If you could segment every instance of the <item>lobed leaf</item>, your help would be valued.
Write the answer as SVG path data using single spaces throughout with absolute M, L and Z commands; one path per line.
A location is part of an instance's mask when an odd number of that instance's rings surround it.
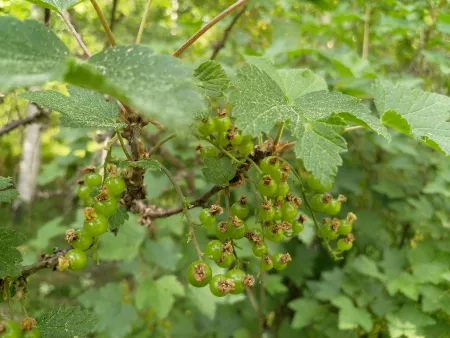
M 217 158 L 215 157 L 204 157 L 204 163 L 206 167 L 202 169 L 202 171 L 206 179 L 207 180 L 212 183 L 223 186 L 228 185 L 229 181 L 235 176 L 237 167 L 228 157 Z
M 25 242 L 26 238 L 23 234 L 11 229 L 4 228 L 0 228 L 0 279 L 9 276 L 13 277 L 19 274 L 22 268 L 21 263 L 23 259 L 21 254 L 16 248 L 17 246 L 21 245 Z
M 197 86 L 200 88 L 201 92 L 207 96 L 212 97 L 219 97 L 223 96 L 223 92 L 229 87 L 230 83 L 227 75 L 220 64 L 213 60 L 209 60 L 199 65 L 194 71 L 194 76 L 201 81 Z
M 28 2 L 36 4 L 42 7 L 50 9 L 58 12 L 62 12 L 71 7 L 75 6 L 75 5 L 84 0 L 27 0 Z
M 0 203 L 9 203 L 20 195 L 18 191 L 12 188 L 12 178 L 10 177 L 1 177 L 0 175 Z

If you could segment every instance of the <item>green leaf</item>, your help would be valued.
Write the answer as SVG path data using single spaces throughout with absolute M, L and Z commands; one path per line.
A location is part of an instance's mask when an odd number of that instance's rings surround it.
M 288 304 L 289 308 L 296 312 L 292 320 L 291 327 L 295 329 L 300 329 L 305 327 L 316 321 L 320 321 L 322 316 L 326 315 L 326 309 L 317 301 L 313 299 L 304 298 L 300 298 L 292 301 Z
M 405 336 L 409 338 L 422 338 L 417 329 L 424 326 L 434 325 L 436 323 L 434 319 L 424 314 L 418 309 L 410 305 L 405 305 L 396 313 L 389 313 L 385 316 L 388 321 L 388 327 L 391 338 L 399 338 Z
M 145 243 L 144 254 L 146 260 L 160 266 L 162 268 L 173 272 L 176 268 L 177 264 L 182 257 L 179 245 L 171 238 L 166 236 L 157 240 L 151 240 Z
M 269 61 L 259 58 L 249 58 L 251 64 L 247 64 L 239 70 L 235 84 L 237 92 L 233 98 L 234 104 L 233 113 L 236 118 L 236 123 L 243 131 L 256 135 L 261 131 L 269 133 L 277 122 L 290 122 L 292 133 L 297 141 L 295 149 L 296 155 L 304 161 L 305 167 L 325 185 L 332 181 L 337 172 L 337 167 L 342 164 L 341 153 L 346 151 L 346 144 L 341 135 L 346 125 L 343 120 L 369 128 L 389 139 L 389 134 L 379 120 L 371 114 L 370 110 L 356 98 L 335 92 L 328 92 L 326 85 L 322 79 L 307 70 L 291 70 L 277 71 Z
M 60 226 L 63 219 L 62 215 L 48 222 L 40 227 L 39 228 L 36 234 L 36 238 L 29 241 L 29 244 L 35 248 L 39 253 L 47 248 L 49 244 L 49 240 L 59 235 L 63 235 L 68 228 L 65 226 Z
M 450 98 L 446 96 L 434 93 L 426 92 L 419 89 L 411 89 L 403 85 L 395 85 L 388 81 L 376 81 L 374 92 L 375 103 L 378 110 L 382 116 L 382 122 L 386 125 L 418 140 L 448 155 L 450 154 L 450 123 L 446 121 L 450 118 Z
M 195 86 L 191 68 L 184 64 L 178 59 L 172 56 L 155 54 L 149 47 L 141 45 L 124 45 L 108 49 L 93 56 L 89 60 L 90 67 L 85 64 L 74 68 L 68 76 L 68 81 L 74 84 L 93 89 L 113 96 L 133 106 L 148 117 L 157 120 L 173 130 L 186 130 L 192 121 L 194 112 L 203 110 L 203 101 Z
M 267 275 L 266 278 L 266 282 L 265 286 L 268 293 L 273 296 L 287 293 L 289 290 L 286 285 L 283 284 L 283 276 L 279 275 Z
M 26 240 L 24 235 L 14 230 L 5 228 L 0 228 L 0 279 L 9 276 L 15 276 L 19 274 L 21 270 L 22 254 L 15 248 L 18 246 L 23 244 Z
M 388 291 L 390 295 L 394 295 L 398 292 L 400 292 L 411 299 L 417 301 L 419 294 L 418 289 L 419 285 L 415 279 L 411 274 L 405 272 L 392 279 L 388 280 L 386 286 Z
M 229 158 L 225 156 L 221 158 L 211 157 L 204 157 L 204 163 L 206 167 L 202 169 L 203 174 L 208 181 L 217 185 L 223 186 L 228 185 L 229 181 L 235 176 L 237 167 Z
M 141 310 L 150 309 L 154 310 L 159 319 L 165 319 L 169 314 L 173 306 L 175 300 L 175 296 L 185 296 L 185 291 L 183 285 L 178 281 L 174 275 L 167 275 L 160 278 L 156 281 L 150 280 L 145 280 L 140 284 L 136 293 L 136 307 Z
M 355 307 L 351 300 L 345 296 L 340 296 L 330 301 L 335 305 L 340 308 L 339 315 L 339 329 L 344 330 L 349 330 L 356 329 L 360 326 L 368 333 L 372 328 L 373 322 L 370 314 L 367 310 Z
M 384 280 L 384 276 L 379 271 L 375 261 L 371 260 L 371 259 L 364 255 L 359 255 L 352 263 L 352 267 L 357 271 L 362 274 L 367 276 L 376 278 L 382 280 Z
M 0 203 L 9 203 L 20 195 L 18 191 L 16 190 L 11 188 L 12 186 L 12 178 L 10 177 L 1 177 L 0 175 Z
M 0 16 L 0 91 L 7 92 L 12 89 L 19 87 L 25 87 L 34 85 L 38 85 L 50 80 L 61 80 L 64 76 L 66 60 L 70 55 L 69 50 L 59 38 L 48 28 L 34 20 L 29 20 L 21 21 L 16 18 L 8 16 Z
M 19 96 L 27 99 L 40 105 L 61 113 L 61 125 L 65 127 L 84 128 L 82 127 L 105 128 L 122 128 L 125 124 L 118 122 L 119 108 L 117 104 L 114 100 L 107 102 L 102 94 L 83 88 L 72 86 L 67 86 L 69 96 L 67 96 L 55 91 L 37 91 L 24 93 Z
M 194 71 L 194 76 L 202 82 L 196 86 L 200 87 L 201 92 L 210 97 L 219 97 L 223 96 L 223 92 L 229 87 L 230 83 L 227 75 L 220 64 L 213 60 L 209 60 L 199 65 Z
M 131 327 L 136 321 L 138 317 L 135 307 L 130 304 L 122 302 L 122 297 L 123 291 L 121 285 L 116 283 L 110 283 L 100 288 L 91 289 L 79 296 L 78 299 L 85 307 L 93 308 L 94 312 L 98 319 L 98 324 L 95 328 L 96 331 L 105 332 L 109 338 L 122 338 L 131 332 Z
M 160 171 L 161 169 L 160 162 L 156 160 L 152 159 L 142 159 L 144 160 L 134 161 L 122 161 L 118 163 L 121 168 L 131 167 L 135 167 L 142 168 L 154 171 Z
M 58 12 L 62 12 L 71 7 L 84 0 L 27 0 L 27 1 L 38 5 Z
M 109 226 L 111 230 L 114 230 L 120 228 L 129 218 L 128 212 L 126 208 L 120 207 L 119 207 L 116 213 L 109 217 L 108 220 Z
M 76 336 L 81 337 L 89 336 L 87 335 L 93 331 L 97 321 L 93 315 L 90 312 L 79 307 L 69 307 L 64 305 L 60 305 L 44 313 L 37 318 L 37 326 L 39 329 L 42 336 L 46 338 L 71 338 Z

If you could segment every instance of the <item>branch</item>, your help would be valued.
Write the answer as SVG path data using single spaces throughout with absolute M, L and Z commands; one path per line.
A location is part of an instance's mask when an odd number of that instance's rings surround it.
M 91 0 L 91 2 L 99 18 L 106 33 L 108 37 L 108 39 L 112 47 L 115 47 L 117 44 L 114 37 L 112 32 L 101 9 L 98 4 L 96 0 Z
M 83 41 L 80 35 L 72 24 L 69 17 L 68 13 L 66 11 L 64 12 L 59 12 L 59 13 L 70 30 L 80 46 L 84 52 L 88 57 L 91 57 L 92 55 Z
M 142 37 L 149 11 L 150 8 L 152 3 L 152 0 L 147 0 L 142 18 L 139 29 L 136 39 L 136 42 L 134 43 L 139 44 L 141 41 Z
M 36 114 L 22 119 L 14 120 L 8 123 L 1 128 L 0 129 L 0 136 L 1 136 L 21 126 L 23 126 L 37 122 L 41 119 L 43 118 L 47 118 L 48 117 L 47 113 L 41 112 L 40 112 Z
M 173 56 L 178 57 L 188 48 L 213 26 L 237 8 L 241 6 L 247 2 L 249 0 L 240 0 L 225 10 L 214 18 L 184 43 L 179 49 L 174 52 Z
M 116 21 L 115 14 L 116 14 L 118 2 L 120 0 L 113 0 L 112 9 L 111 8 L 110 24 L 110 28 L 113 32 Z
M 366 4 L 365 19 L 364 24 L 363 39 L 362 58 L 365 59 L 368 57 L 369 51 L 369 25 L 370 21 L 371 7 L 369 3 L 367 6 Z
M 25 266 L 22 270 L 21 275 L 20 273 L 19 279 L 21 278 L 26 279 L 31 275 L 43 269 L 50 268 L 54 269 L 58 265 L 58 261 L 59 257 L 63 256 L 71 249 L 67 249 L 54 248 L 54 254 L 50 255 L 44 255 L 41 261 L 31 265 Z
M 225 44 L 233 27 L 236 23 L 240 17 L 245 11 L 246 7 L 244 5 L 225 29 L 224 32 L 222 39 L 215 44 L 213 48 L 213 52 L 210 58 L 212 60 L 214 60 L 217 56 L 220 51 L 225 47 Z

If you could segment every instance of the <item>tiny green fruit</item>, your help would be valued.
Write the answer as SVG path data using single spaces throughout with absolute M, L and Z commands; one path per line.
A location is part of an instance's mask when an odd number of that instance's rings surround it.
M 74 271 L 78 271 L 83 269 L 85 266 L 87 262 L 87 256 L 85 252 L 79 249 L 74 249 L 69 251 L 68 251 L 65 256 L 69 261 L 69 269 Z
M 88 173 L 85 177 L 85 182 L 88 187 L 98 187 L 101 185 L 102 181 L 102 177 L 100 174 L 96 173 Z
M 187 277 L 188 281 L 192 286 L 197 287 L 203 287 L 207 285 L 211 281 L 212 275 L 212 271 L 208 263 L 199 260 L 190 264 L 187 273 Z

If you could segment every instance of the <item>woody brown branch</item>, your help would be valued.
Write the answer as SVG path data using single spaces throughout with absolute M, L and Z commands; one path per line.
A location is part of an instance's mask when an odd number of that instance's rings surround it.
M 1 128 L 0 129 L 0 136 L 4 136 L 3 135 L 8 133 L 21 126 L 23 126 L 37 122 L 43 119 L 44 119 L 48 118 L 48 114 L 44 111 L 40 111 L 40 112 L 32 116 L 31 116 L 21 119 L 14 120 L 8 123 Z

